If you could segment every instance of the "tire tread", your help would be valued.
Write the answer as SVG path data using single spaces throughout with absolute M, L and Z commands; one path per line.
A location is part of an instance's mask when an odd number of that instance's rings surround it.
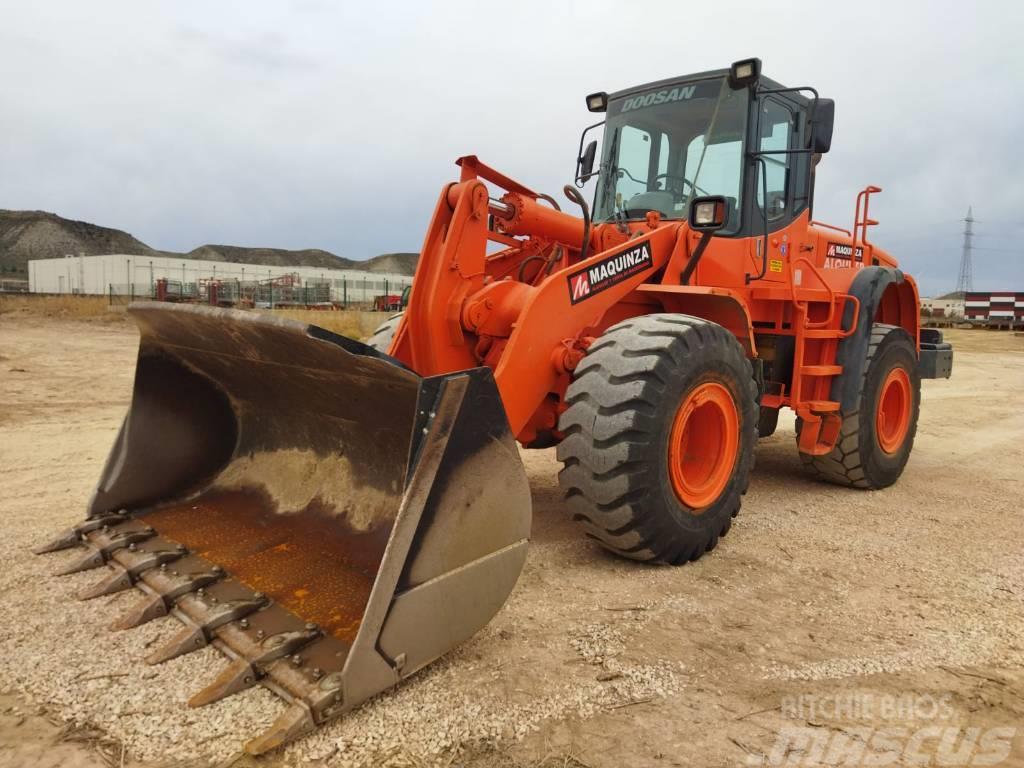
M 564 466 L 558 477 L 572 515 L 582 526 L 585 533 L 610 551 L 631 559 L 678 564 L 694 560 L 710 549 L 728 532 L 732 518 L 739 512 L 739 492 L 725 522 L 695 541 L 693 532 L 676 531 L 663 516 L 652 514 L 644 502 L 655 479 L 646 455 L 658 424 L 659 403 L 670 382 L 688 365 L 699 365 L 704 353 L 714 345 L 734 369 L 745 372 L 745 419 L 741 445 L 749 456 L 739 488 L 742 493 L 747 487 L 756 433 L 756 387 L 750 363 L 737 339 L 723 327 L 699 318 L 675 314 L 652 314 L 627 320 L 610 327 L 592 347 L 578 368 L 565 396 L 568 407 L 560 419 L 559 428 L 565 435 L 556 452 Z
M 404 314 L 405 313 L 401 312 L 390 317 L 382 324 L 378 327 L 365 343 L 372 348 L 383 353 L 387 353 L 398 326 Z
M 816 456 L 800 452 L 802 465 L 817 478 L 834 484 L 861 489 L 870 489 L 878 487 L 870 481 L 865 470 L 861 446 L 860 410 L 863 406 L 862 400 L 868 375 L 884 343 L 891 333 L 907 334 L 903 327 L 876 322 L 872 327 L 867 356 L 858 390 L 858 410 L 843 413 L 839 439 L 830 453 Z M 798 444 L 803 421 L 797 418 L 796 432 Z

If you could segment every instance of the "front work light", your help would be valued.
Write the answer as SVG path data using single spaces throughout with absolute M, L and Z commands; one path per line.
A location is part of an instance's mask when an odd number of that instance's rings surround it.
M 606 92 L 598 92 L 587 96 L 586 101 L 587 107 L 590 112 L 604 112 L 607 110 L 608 96 Z
M 727 220 L 728 206 L 726 198 L 722 196 L 697 197 L 692 201 L 689 213 L 689 223 L 692 230 L 708 232 L 718 230 L 725 226 Z
M 751 58 L 733 63 L 730 68 L 729 79 L 730 86 L 735 89 L 741 88 L 757 81 L 760 75 L 761 69 L 761 60 L 757 58 Z

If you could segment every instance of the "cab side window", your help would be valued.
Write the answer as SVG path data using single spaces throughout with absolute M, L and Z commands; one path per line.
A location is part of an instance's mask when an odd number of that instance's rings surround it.
M 758 207 L 765 211 L 766 203 L 763 195 L 767 190 L 767 215 L 769 221 L 778 221 L 787 215 L 791 199 L 789 186 L 792 155 L 782 154 L 766 154 L 761 156 L 764 162 L 764 169 L 759 171 L 756 189 Z M 766 152 L 790 149 L 791 140 L 794 130 L 794 116 L 790 110 L 777 101 L 767 99 L 761 103 L 759 151 Z M 760 173 L 765 175 L 763 181 Z
M 616 190 L 622 194 L 624 200 L 647 191 L 651 160 L 651 136 L 648 131 L 629 125 L 622 127 L 617 159 L 619 179 Z
M 687 147 L 686 164 L 687 184 L 691 179 L 696 186 L 686 186 L 692 195 L 724 195 L 730 203 L 729 218 L 724 231 L 733 232 L 740 227 L 740 211 L 737 204 L 740 194 L 744 160 L 743 145 L 741 140 L 722 141 L 705 145 L 705 136 L 701 134 L 693 138 Z

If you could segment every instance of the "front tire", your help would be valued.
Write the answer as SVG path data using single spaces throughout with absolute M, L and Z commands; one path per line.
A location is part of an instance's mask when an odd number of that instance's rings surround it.
M 842 424 L 837 442 L 831 452 L 820 457 L 801 453 L 801 461 L 817 477 L 836 484 L 865 489 L 878 489 L 890 486 L 901 476 L 912 450 L 920 408 L 920 380 L 915 345 L 909 333 L 903 328 L 885 324 L 874 324 L 856 410 L 841 414 Z M 797 419 L 797 442 L 803 424 Z
M 391 317 L 376 329 L 366 342 L 366 344 L 376 350 L 387 354 L 395 334 L 405 312 L 401 312 Z
M 558 476 L 570 511 L 588 535 L 613 552 L 632 559 L 678 564 L 693 560 L 715 547 L 739 510 L 753 464 L 758 420 L 757 393 L 750 363 L 736 337 L 717 324 L 680 314 L 654 314 L 624 321 L 612 327 L 590 347 L 566 393 L 567 408 L 558 425 L 564 437 L 556 453 L 565 466 Z

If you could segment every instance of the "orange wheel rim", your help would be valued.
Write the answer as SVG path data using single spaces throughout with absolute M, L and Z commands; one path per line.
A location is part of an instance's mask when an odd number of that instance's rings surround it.
M 668 461 L 672 486 L 679 500 L 691 510 L 704 509 L 718 499 L 728 483 L 736 463 L 739 438 L 739 415 L 732 396 L 726 387 L 713 381 L 699 385 L 687 394 L 676 413 L 669 438 Z
M 909 428 L 911 414 L 912 400 L 910 378 L 905 369 L 897 367 L 891 370 L 882 384 L 876 411 L 876 433 L 879 444 L 883 451 L 890 454 L 895 453 L 903 443 Z

